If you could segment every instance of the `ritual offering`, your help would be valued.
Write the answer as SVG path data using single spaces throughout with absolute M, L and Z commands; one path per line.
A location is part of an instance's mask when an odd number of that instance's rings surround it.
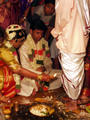
M 56 116 L 55 115 L 55 110 L 52 106 L 51 108 L 50 106 L 43 103 L 44 104 L 37 103 L 39 104 L 35 104 L 31 106 L 29 110 L 30 112 L 30 114 L 31 120 L 58 120 Z
M 33 106 L 30 108 L 30 113 L 32 113 L 34 115 L 42 117 L 51 115 L 55 110 L 54 109 L 49 107 L 49 106 L 42 104 L 38 104 Z
M 3 114 L 4 112 L 5 120 L 59 120 L 58 117 L 55 112 L 55 108 L 51 107 L 52 106 L 45 104 L 47 103 L 34 103 L 30 105 L 31 104 L 20 104 L 17 102 L 15 102 L 11 108 L 12 109 L 4 109 Z

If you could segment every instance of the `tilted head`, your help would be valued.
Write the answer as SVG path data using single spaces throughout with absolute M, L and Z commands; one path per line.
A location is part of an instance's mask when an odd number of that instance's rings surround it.
M 19 25 L 15 24 L 11 24 L 13 25 L 9 25 L 6 29 L 7 40 L 11 43 L 13 47 L 18 48 L 21 46 L 26 38 L 26 33 L 24 29 Z

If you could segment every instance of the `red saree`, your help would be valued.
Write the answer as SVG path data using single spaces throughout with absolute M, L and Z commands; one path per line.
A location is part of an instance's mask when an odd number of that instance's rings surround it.
M 16 95 L 15 82 L 13 77 L 13 73 L 12 72 L 6 64 L 1 60 L 0 61 L 0 71 L 2 71 L 1 74 L 2 72 L 1 76 L 3 79 L 3 81 L 1 93 L 5 96 L 10 98 Z

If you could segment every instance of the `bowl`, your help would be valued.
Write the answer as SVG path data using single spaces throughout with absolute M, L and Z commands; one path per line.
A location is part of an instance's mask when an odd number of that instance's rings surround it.
M 32 105 L 29 109 L 30 115 L 30 119 L 33 120 L 55 120 L 53 116 L 54 116 L 55 110 L 54 108 L 49 106 L 50 105 L 42 104 L 36 104 Z

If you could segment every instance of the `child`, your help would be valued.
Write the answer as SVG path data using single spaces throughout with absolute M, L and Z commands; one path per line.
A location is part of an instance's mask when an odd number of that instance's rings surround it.
M 43 74 L 38 74 L 31 71 L 24 69 L 26 68 L 21 67 L 21 66 L 18 62 L 18 55 L 16 49 L 18 49 L 22 44 L 26 38 L 26 35 L 24 29 L 20 28 L 22 27 L 18 25 L 10 25 L 6 30 L 7 39 L 8 40 L 4 41 L 5 38 L 6 40 L 4 31 L 0 26 L 0 61 L 1 59 L 0 64 L 0 78 L 1 76 L 0 83 L 0 90 L 1 94 L 0 101 L 5 101 L 5 103 L 7 99 L 5 98 L 10 98 L 15 96 L 18 91 L 15 91 L 19 89 L 17 88 L 20 88 L 20 77 L 19 75 L 30 78 L 33 78 L 37 80 L 41 80 L 42 82 L 42 80 L 49 81 L 51 79 L 50 76 Z M 4 95 L 5 97 L 2 96 Z

